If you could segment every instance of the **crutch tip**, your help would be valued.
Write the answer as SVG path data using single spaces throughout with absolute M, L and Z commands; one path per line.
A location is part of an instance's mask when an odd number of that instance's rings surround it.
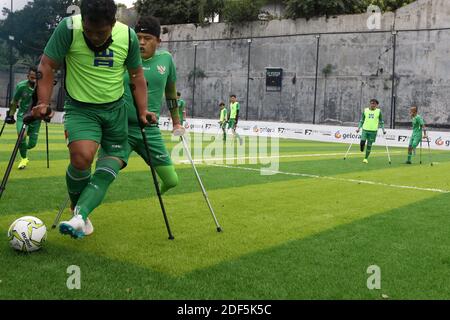
M 217 232 L 222 232 L 223 231 L 221 227 L 217 227 Z
M 172 236 L 172 235 L 167 238 L 170 240 L 174 240 L 175 239 L 174 236 Z

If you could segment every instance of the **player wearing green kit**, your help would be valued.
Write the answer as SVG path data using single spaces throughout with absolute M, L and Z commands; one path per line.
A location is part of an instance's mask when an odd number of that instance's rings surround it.
M 376 140 L 377 135 L 379 127 L 381 127 L 383 131 L 383 134 L 387 134 L 384 128 L 384 123 L 381 111 L 378 107 L 379 103 L 375 98 L 370 101 L 370 107 L 365 109 L 363 113 L 358 128 L 356 132 L 358 133 L 362 127 L 362 132 L 360 144 L 360 148 L 361 152 L 364 152 L 365 145 L 367 140 L 367 147 L 365 155 L 363 162 L 367 164 L 369 155 L 371 151 L 372 145 Z
M 410 115 L 412 119 L 412 123 L 413 131 L 409 142 L 408 153 L 408 157 L 406 163 L 407 164 L 411 164 L 412 162 L 411 161 L 413 152 L 421 142 L 424 136 L 425 138 L 426 136 L 425 124 L 423 118 L 419 115 L 418 114 L 418 107 L 414 106 L 410 108 Z M 423 137 L 422 134 L 422 130 L 423 132 Z
M 38 103 L 32 110 L 33 118 L 44 118 L 47 113 L 53 87 L 54 73 L 65 61 L 67 98 L 65 102 L 65 130 L 70 156 L 70 162 L 66 174 L 66 181 L 74 216 L 68 221 L 60 222 L 59 229 L 61 233 L 70 235 L 75 239 L 94 232 L 88 216 L 102 201 L 110 184 L 114 181 L 120 169 L 127 165 L 128 153 L 128 125 L 127 112 L 123 96 L 123 74 L 127 69 L 134 87 L 133 93 L 139 109 L 139 120 L 143 126 L 150 122 L 156 122 L 156 116 L 147 110 L 146 82 L 143 73 L 138 40 L 134 31 L 115 19 L 117 8 L 113 0 L 82 0 L 80 7 L 81 14 L 66 18 L 58 25 L 47 44 L 39 66 L 37 87 Z M 95 171 L 91 177 L 91 166 L 100 145 L 104 151 L 97 161 Z
M 228 112 L 225 106 L 225 104 L 226 103 L 222 102 L 219 105 L 220 109 L 220 113 L 219 124 L 223 132 L 223 141 L 226 141 L 226 130 L 227 124 Z
M 179 113 L 180 123 L 182 126 L 186 118 L 186 104 L 184 100 L 182 99 L 181 98 L 181 93 L 179 92 L 177 92 L 177 101 Z
M 242 138 L 237 134 L 236 130 L 237 122 L 238 124 L 240 106 L 239 102 L 237 100 L 236 95 L 232 94 L 231 96 L 230 94 L 230 112 L 228 118 L 228 129 L 232 129 L 232 134 L 239 139 L 240 144 L 242 144 Z
M 148 16 L 140 18 L 134 30 L 138 36 L 145 78 L 148 84 L 147 94 L 148 96 L 148 110 L 155 113 L 158 119 L 161 111 L 161 103 L 165 94 L 167 105 L 170 111 L 173 123 L 173 130 L 183 130 L 180 123 L 178 106 L 177 102 L 176 79 L 176 68 L 171 54 L 167 51 L 157 49 L 161 42 L 160 35 L 161 26 L 158 20 L 155 17 Z M 128 155 L 133 151 L 137 153 L 149 164 L 151 163 L 162 182 L 161 187 L 161 195 L 178 184 L 178 177 L 176 173 L 169 154 L 165 146 L 158 124 L 152 125 L 145 130 L 149 143 L 151 159 L 149 163 L 142 135 L 137 118 L 136 111 L 129 87 L 129 77 L 126 73 L 124 77 L 125 97 L 128 115 L 128 142 L 129 146 Z
M 28 72 L 27 79 L 18 83 L 9 109 L 9 117 L 13 117 L 18 106 L 17 120 L 16 125 L 17 133 L 20 134 L 23 124 L 23 119 L 24 115 L 29 110 L 35 88 L 37 68 L 31 67 Z M 36 120 L 28 124 L 26 134 L 19 147 L 21 159 L 17 169 L 25 169 L 29 162 L 27 156 L 27 151 L 34 148 L 37 144 L 39 132 L 41 124 L 41 120 Z

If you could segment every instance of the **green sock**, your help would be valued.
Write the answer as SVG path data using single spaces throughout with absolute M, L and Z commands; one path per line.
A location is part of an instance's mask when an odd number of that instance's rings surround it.
M 168 165 L 170 166 L 159 166 L 154 169 L 161 180 L 162 181 L 160 189 L 161 189 L 161 194 L 163 194 L 168 191 L 168 190 L 177 186 L 178 182 L 178 177 L 173 165 Z
M 84 189 L 76 205 L 77 212 L 82 215 L 85 221 L 89 215 L 94 209 L 100 205 L 104 198 L 108 188 L 117 176 L 121 168 L 121 163 L 117 159 L 109 158 L 98 159 L 96 165 L 96 169 L 88 185 Z
M 83 170 L 79 170 L 73 167 L 70 163 L 66 172 L 66 183 L 70 199 L 72 204 L 72 208 L 76 205 L 81 194 L 81 193 L 89 182 L 91 175 L 91 169 Z
M 37 144 L 38 138 L 38 134 L 31 134 L 33 135 L 29 136 L 28 140 L 27 147 L 28 150 L 33 149 Z
M 408 152 L 408 161 L 411 162 L 412 156 L 412 152 Z
M 368 159 L 369 155 L 370 155 L 371 151 L 372 144 L 370 143 L 368 143 L 367 146 L 366 150 L 365 159 Z
M 25 135 L 20 145 L 19 146 L 20 156 L 21 154 L 22 159 L 26 158 L 27 156 L 27 146 L 26 139 L 27 139 Z

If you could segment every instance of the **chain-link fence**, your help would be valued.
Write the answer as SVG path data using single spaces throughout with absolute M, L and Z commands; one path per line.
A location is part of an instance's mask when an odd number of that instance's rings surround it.
M 178 87 L 187 102 L 190 116 L 209 118 L 218 116 L 220 101 L 228 102 L 230 94 L 236 94 L 241 105 L 240 118 L 250 120 L 311 123 L 322 124 L 353 125 L 359 121 L 362 112 L 372 98 L 379 100 L 387 126 L 392 128 L 410 125 L 409 107 L 416 104 L 429 125 L 436 128 L 450 128 L 450 108 L 446 103 L 450 97 L 450 29 L 437 29 L 432 30 L 410 30 L 404 31 L 313 34 L 270 37 L 192 41 L 175 41 L 163 43 L 163 47 L 171 51 L 177 64 L 178 76 Z M 282 69 L 282 86 L 280 91 L 270 91 L 266 85 L 267 68 Z
M 391 128 L 409 126 L 410 120 L 408 110 L 411 105 L 417 105 L 429 126 L 436 128 L 450 128 L 450 107 L 446 104 L 450 97 L 450 29 L 435 29 L 431 30 L 415 30 L 314 34 L 300 34 L 287 36 L 164 42 L 161 46 L 172 52 L 177 66 L 178 79 L 177 86 L 187 104 L 188 117 L 205 118 L 218 118 L 220 101 L 228 104 L 230 94 L 236 94 L 241 105 L 240 118 L 251 120 L 344 125 L 355 125 L 359 120 L 362 111 L 372 98 L 379 100 L 386 125 Z M 269 90 L 266 84 L 268 67 L 282 70 L 280 91 Z M 2 107 L 6 105 L 9 79 L 8 71 L 0 71 L 0 99 Z M 60 71 L 59 81 L 54 90 L 52 105 L 60 111 L 63 106 L 63 91 Z M 26 71 L 14 68 L 14 84 L 26 78 Z

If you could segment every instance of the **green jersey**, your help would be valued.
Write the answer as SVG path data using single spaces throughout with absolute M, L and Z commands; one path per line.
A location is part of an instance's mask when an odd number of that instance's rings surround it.
M 224 109 L 221 109 L 220 114 L 220 122 L 223 122 L 227 120 L 227 113 L 228 113 L 226 108 L 222 108 Z
M 29 110 L 32 99 L 32 94 L 33 96 L 34 89 L 29 86 L 29 82 L 28 80 L 24 80 L 24 81 L 19 82 L 16 87 L 13 99 L 14 102 L 19 103 L 18 115 L 16 116 L 20 117 L 24 117 L 22 116 Z
M 185 101 L 183 99 L 179 99 L 178 101 L 177 99 L 177 102 L 179 113 L 180 122 L 181 124 L 184 120 L 184 115 L 183 115 L 185 108 Z
M 230 103 L 230 119 L 236 119 L 237 114 L 238 110 L 239 112 L 240 106 L 239 102 L 234 102 L 236 103 Z
M 81 20 L 81 15 L 76 15 L 62 20 L 53 33 L 44 50 L 45 55 L 59 64 L 66 63 L 66 76 L 65 83 L 68 96 L 74 101 L 79 102 L 81 106 L 85 104 L 103 104 L 112 103 L 120 100 L 123 94 L 123 74 L 126 69 L 138 69 L 141 65 L 139 42 L 135 32 L 124 24 L 117 21 L 112 30 L 112 44 L 105 50 L 97 53 L 91 50 L 85 42 Z
M 371 108 L 366 108 L 363 113 L 359 124 L 359 128 L 363 127 L 363 130 L 368 131 L 377 131 L 379 127 L 383 128 L 384 130 L 384 122 L 382 117 L 381 110 L 377 108 L 374 110 L 369 109 Z
M 158 50 L 152 57 L 146 60 L 143 60 L 144 75 L 148 84 L 147 88 L 148 102 L 148 110 L 152 112 L 156 113 L 158 120 L 159 118 L 166 86 L 169 83 L 176 83 L 176 68 L 172 56 L 169 52 L 162 50 Z M 133 97 L 129 85 L 130 80 L 128 73 L 125 73 L 123 79 L 125 90 L 125 98 L 128 110 L 128 123 L 138 125 L 137 113 L 133 101 Z
M 413 133 L 412 136 L 415 137 L 422 137 L 422 131 L 424 124 L 425 124 L 423 119 L 420 115 L 416 115 L 412 120 Z

